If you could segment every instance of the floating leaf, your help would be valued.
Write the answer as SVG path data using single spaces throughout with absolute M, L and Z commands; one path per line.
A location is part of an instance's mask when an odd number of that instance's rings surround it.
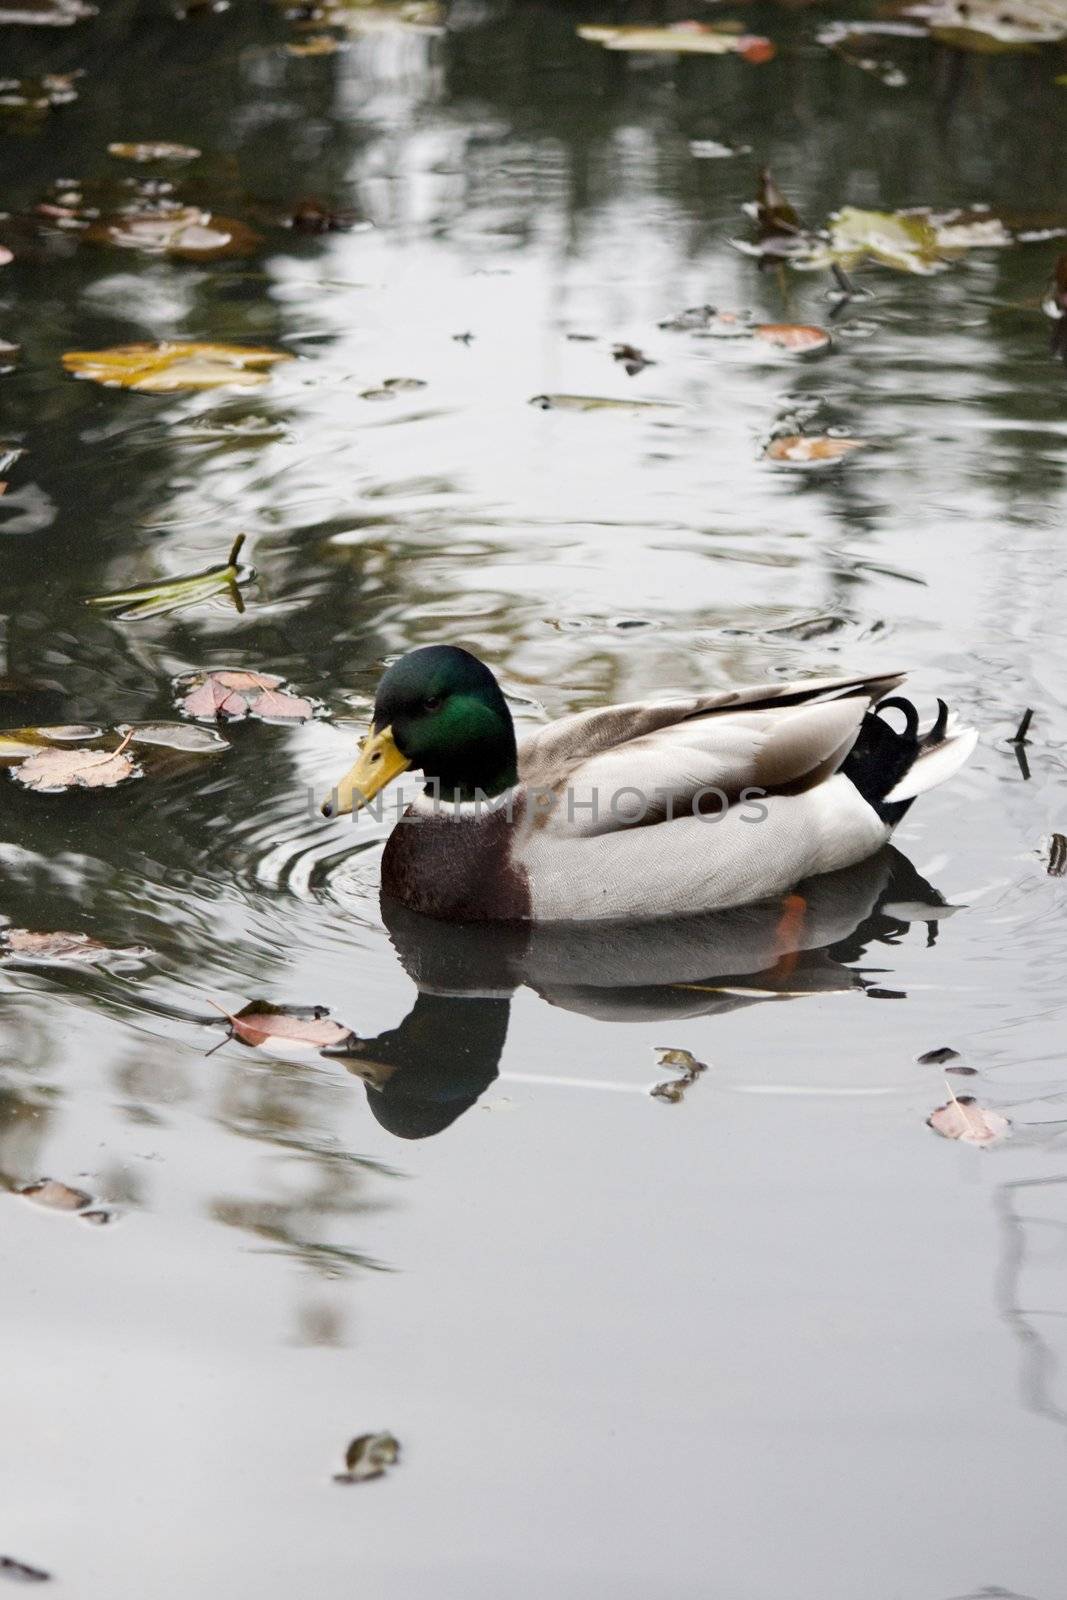
M 0 245 L 0 266 L 4 266 L 10 264 L 14 259 L 13 253 L 6 247 Z M 11 350 L 15 347 L 4 347 Z
M 252 1047 L 260 1047 L 319 1051 L 325 1047 L 342 1045 L 354 1037 L 352 1030 L 329 1019 L 328 1008 L 274 1006 L 262 1001 L 251 1001 L 240 1012 L 230 1013 L 220 1006 L 215 1006 L 230 1023 L 230 1037 Z
M 335 1475 L 334 1481 L 341 1483 L 358 1483 L 380 1478 L 399 1460 L 400 1448 L 399 1440 L 387 1432 L 364 1434 L 352 1440 L 345 1453 L 345 1471 Z
M 757 324 L 751 330 L 754 337 L 761 342 L 791 354 L 812 355 L 826 351 L 832 343 L 831 336 L 826 329 L 813 325 L 779 324 Z
M 103 729 L 88 725 L 63 726 L 34 728 L 21 728 L 0 733 L 0 762 L 20 760 L 54 744 L 61 743 L 78 743 L 101 737 Z
M 50 1581 L 50 1574 L 43 1570 L 18 1561 L 12 1558 L 0 1555 L 0 1576 L 16 1582 L 31 1583 Z M 4 13 L 0 12 L 0 23 L 4 22 Z
M 439 0 L 311 0 L 309 7 L 309 20 L 316 25 L 343 29 L 354 35 L 400 32 L 433 33 L 443 32 L 448 13 Z
M 426 381 L 417 379 L 396 377 L 384 380 L 380 387 L 363 391 L 360 397 L 367 400 L 386 400 L 394 398 L 401 393 L 413 391 L 426 387 Z
M 86 605 L 114 614 L 119 621 L 142 620 L 168 614 L 224 593 L 240 613 L 245 609 L 239 585 L 254 578 L 254 570 L 238 567 L 238 558 L 246 537 L 241 533 L 235 540 L 226 563 L 214 566 L 197 573 L 88 599 Z
M 0 80 L 0 112 L 21 113 L 25 117 L 40 117 L 55 108 L 74 102 L 79 97 L 73 83 L 78 73 L 64 74 L 46 74 L 37 78 Z
M 139 946 L 123 948 L 110 947 L 85 934 L 65 932 L 37 932 L 16 928 L 0 928 L 0 961 L 8 965 L 105 965 L 125 965 L 142 961 L 150 954 L 148 948 Z
M 116 750 L 88 750 L 80 747 L 42 749 L 29 756 L 18 766 L 12 769 L 12 777 L 25 788 L 42 793 L 60 793 L 75 788 L 113 788 L 131 779 L 143 776 L 143 771 L 124 750 L 129 741 L 129 735 Z
M 150 163 L 176 161 L 184 162 L 200 158 L 201 150 L 187 145 L 163 141 L 154 142 L 112 143 L 107 146 L 108 154 L 116 158 L 141 163 Z
M 176 705 L 186 716 L 208 720 L 220 718 L 231 720 L 252 716 L 263 720 L 296 721 L 310 720 L 316 714 L 317 704 L 284 688 L 284 680 L 274 674 L 241 670 L 220 670 L 185 674 L 175 680 Z
M 614 360 L 622 364 L 628 376 L 635 376 L 648 367 L 657 364 L 632 344 L 620 343 L 612 346 L 612 356 Z
M 950 1047 L 940 1047 L 921 1054 L 917 1059 L 919 1064 L 941 1065 L 959 1059 L 959 1052 Z
M 985 1146 L 999 1142 L 1009 1135 L 1011 1127 L 1010 1121 L 998 1112 L 982 1106 L 971 1096 L 953 1097 L 948 1103 L 934 1111 L 927 1120 L 928 1126 L 945 1138 Z
M 899 271 L 928 276 L 946 269 L 946 248 L 927 213 L 888 213 L 845 207 L 829 218 L 829 244 L 822 248 L 815 247 L 809 259 L 798 260 L 793 264 L 812 269 L 835 264 L 848 270 L 869 259 Z
M 78 0 L 14 0 L 6 0 L 0 6 L 0 25 L 31 26 L 66 26 L 98 14 L 98 8 Z
M 226 750 L 230 747 L 217 731 L 175 722 L 158 722 L 135 725 L 120 724 L 117 730 L 121 735 L 129 734 L 131 743 L 159 747 L 185 754 L 215 754 Z
M 287 43 L 286 49 L 289 54 L 298 57 L 315 58 L 334 54 L 344 48 L 344 44 L 331 35 L 313 35 L 303 41 Z
M 316 234 L 340 231 L 348 231 L 360 225 L 367 226 L 358 212 L 351 210 L 335 210 L 314 199 L 305 199 L 299 203 L 288 220 L 288 225 L 298 231 Z
M 1054 877 L 1062 877 L 1067 875 L 1067 836 L 1059 832 L 1053 832 L 1050 837 L 1046 867 L 1047 874 Z
M 692 21 L 681 21 L 664 27 L 637 25 L 584 25 L 577 29 L 578 36 L 586 41 L 596 43 L 611 51 L 636 51 L 646 53 L 702 54 L 717 55 L 737 54 L 755 64 L 771 60 L 775 54 L 774 43 L 762 36 L 734 32 L 725 25 Z
M 92 1204 L 92 1196 L 84 1191 L 73 1188 L 57 1180 L 43 1179 L 16 1190 L 17 1193 L 39 1205 L 62 1212 L 78 1212 Z
M 808 469 L 828 466 L 839 462 L 855 451 L 863 448 L 867 441 L 845 437 L 794 435 L 783 435 L 772 440 L 765 451 L 765 458 L 779 466 Z
M 658 325 L 660 329 L 675 331 L 693 331 L 709 329 L 719 313 L 711 305 L 704 305 L 690 308 L 661 321 Z
M 706 1064 L 699 1061 L 687 1050 L 682 1049 L 657 1047 L 658 1066 L 675 1070 L 680 1073 L 679 1077 L 656 1085 L 650 1092 L 653 1097 L 672 1104 L 679 1103 L 687 1090 L 707 1068 Z
M 677 405 L 666 402 L 621 399 L 571 394 L 542 394 L 532 398 L 529 404 L 543 410 L 551 409 L 584 412 L 602 411 L 661 412 L 680 409 Z
M 252 255 L 262 242 L 262 238 L 240 222 L 191 206 L 175 206 L 140 212 L 129 212 L 92 222 L 81 236 L 86 242 L 190 260 Z
M 291 354 L 260 347 L 188 342 L 132 343 L 95 351 L 69 352 L 62 357 L 64 368 L 78 378 L 90 379 L 106 386 L 127 388 L 150 393 L 170 393 L 186 390 L 202 390 L 225 386 L 251 388 L 266 383 L 272 364 L 293 359 Z

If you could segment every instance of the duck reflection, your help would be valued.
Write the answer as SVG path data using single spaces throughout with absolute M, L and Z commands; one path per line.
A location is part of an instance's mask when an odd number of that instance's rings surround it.
M 953 910 L 897 849 L 889 847 L 855 867 L 812 880 L 784 900 L 679 920 L 631 925 L 454 925 L 426 918 L 382 897 L 383 918 L 403 966 L 419 990 L 413 1008 L 396 1029 L 324 1053 L 342 1058 L 364 1083 L 371 1112 L 382 1126 L 398 1137 L 417 1140 L 443 1131 L 477 1101 L 497 1076 L 508 1028 L 511 995 L 525 984 L 550 1004 L 606 1021 L 643 1021 L 719 1014 L 750 1005 L 820 993 L 859 990 L 878 996 L 878 969 L 858 965 L 872 944 L 894 945 L 916 921 L 925 924 L 932 944 L 939 919 Z

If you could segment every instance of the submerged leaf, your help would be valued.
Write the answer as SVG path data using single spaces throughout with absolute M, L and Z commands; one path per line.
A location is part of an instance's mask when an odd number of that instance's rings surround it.
M 985 1146 L 999 1142 L 1010 1134 L 1011 1122 L 998 1112 L 982 1106 L 971 1096 L 954 1097 L 948 1103 L 934 1111 L 927 1120 L 928 1126 L 945 1138 Z
M 386 1431 L 359 1436 L 350 1443 L 345 1454 L 345 1471 L 335 1475 L 334 1481 L 344 1483 L 356 1483 L 368 1481 L 382 1477 L 388 1469 L 397 1463 L 400 1453 L 400 1442 Z
M 0 762 L 20 760 L 54 744 L 80 742 L 98 738 L 102 735 L 102 728 L 88 725 L 71 725 L 39 728 L 21 728 L 0 733 Z
M 782 467 L 809 468 L 825 467 L 839 462 L 855 451 L 863 448 L 868 441 L 847 437 L 792 435 L 785 435 L 774 438 L 766 448 L 765 458 Z
M 140 962 L 150 954 L 146 947 L 113 948 L 85 934 L 65 932 L 37 932 L 16 928 L 0 929 L 0 961 L 8 965 L 121 965 Z
M 244 569 L 238 566 L 238 558 L 246 537 L 243 533 L 235 539 L 226 563 L 214 566 L 197 573 L 88 599 L 86 605 L 114 614 L 119 621 L 140 620 L 168 614 L 222 594 L 226 595 L 240 613 L 244 608 L 240 584 L 251 580 L 255 576 L 254 569 Z
M 39 1205 L 62 1212 L 77 1212 L 92 1204 L 92 1196 L 85 1192 L 71 1187 L 57 1180 L 43 1179 L 16 1190 L 17 1193 Z
M 135 725 L 121 724 L 117 730 L 121 735 L 129 734 L 131 743 L 160 747 L 187 754 L 212 754 L 227 750 L 229 746 L 217 731 L 175 722 L 158 722 Z
M 189 161 L 200 157 L 201 151 L 193 147 L 177 143 L 162 141 L 154 142 L 112 143 L 107 146 L 108 153 L 115 158 L 133 161 L 139 163 L 151 163 L 165 161 Z
M 262 1001 L 251 1001 L 240 1012 L 230 1013 L 220 1006 L 215 1006 L 229 1022 L 231 1037 L 248 1046 L 319 1051 L 328 1046 L 342 1045 L 353 1037 L 353 1031 L 329 1019 L 328 1008 L 274 1006 Z
M 64 368 L 78 378 L 90 379 L 106 386 L 127 388 L 150 393 L 170 393 L 186 390 L 202 390 L 225 386 L 251 388 L 267 382 L 272 364 L 294 359 L 291 354 L 261 347 L 189 342 L 133 343 L 95 351 L 70 351 L 62 357 Z
M 310 720 L 316 714 L 317 704 L 284 688 L 284 679 L 269 673 L 224 669 L 185 674 L 175 680 L 176 705 L 186 716 L 208 720 L 220 718 L 234 720 L 250 716 L 264 720 L 293 721 Z

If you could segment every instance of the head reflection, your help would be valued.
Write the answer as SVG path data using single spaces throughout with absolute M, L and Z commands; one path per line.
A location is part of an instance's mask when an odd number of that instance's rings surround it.
M 402 963 L 419 990 L 412 1009 L 399 1026 L 374 1038 L 353 1040 L 337 1054 L 364 1083 L 371 1112 L 381 1125 L 399 1138 L 419 1139 L 441 1132 L 474 1104 L 497 1077 L 507 1034 L 511 994 L 525 984 L 550 1004 L 604 1020 L 639 1021 L 718 1014 L 749 1005 L 854 989 L 881 996 L 878 969 L 860 966 L 869 945 L 897 943 L 915 922 L 925 925 L 928 944 L 934 942 L 938 920 L 951 912 L 944 899 L 895 848 L 889 847 L 856 867 L 809 881 L 786 899 L 670 922 L 604 925 L 453 925 L 425 918 L 382 897 L 383 918 Z

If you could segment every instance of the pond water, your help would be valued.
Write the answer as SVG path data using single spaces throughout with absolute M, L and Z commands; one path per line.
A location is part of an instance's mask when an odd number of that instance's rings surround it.
M 244 667 L 279 673 L 333 715 L 227 727 L 227 748 L 112 792 L 35 795 L 2 777 L 0 911 L 11 927 L 73 931 L 149 954 L 118 969 L 8 964 L 0 969 L 0 1170 L 6 1191 L 48 1176 L 91 1192 L 114 1219 L 103 1228 L 2 1193 L 3 1360 L 0 1554 L 43 1567 L 71 1596 L 381 1594 L 431 1600 L 841 1600 L 1063 1595 L 1067 1225 L 1064 880 L 1046 872 L 1047 838 L 1066 824 L 1067 370 L 1050 358 L 1041 296 L 1057 253 L 1067 115 L 1060 54 L 956 56 L 924 39 L 891 42 L 907 82 L 889 85 L 815 42 L 826 13 L 731 8 L 779 46 L 774 61 L 612 55 L 576 38 L 577 7 L 457 3 L 444 33 L 383 26 L 327 56 L 293 56 L 294 22 L 250 3 L 179 19 L 159 0 L 52 28 L 0 26 L 4 76 L 80 71 L 77 102 L 2 123 L 0 335 L 22 347 L 0 385 L 0 438 L 25 447 L 0 506 L 3 726 L 173 719 L 172 678 L 195 668 Z M 499 672 L 521 725 L 607 701 L 787 676 L 910 666 L 925 709 L 941 694 L 984 734 L 965 773 L 915 805 L 886 855 L 813 888 L 790 981 L 773 980 L 777 918 L 764 909 L 627 934 L 560 933 L 524 943 L 420 925 L 378 905 L 384 821 L 324 822 L 313 803 L 350 762 L 385 658 L 435 641 L 463 642 Z M 827 274 L 768 271 L 734 248 L 763 163 L 810 222 L 840 207 L 989 206 L 1026 217 L 1035 241 L 971 253 L 929 278 L 861 267 L 862 296 L 835 308 Z M 182 199 L 247 223 L 263 241 L 249 256 L 189 262 L 90 245 L 33 207 L 128 177 L 171 180 Z M 265 344 L 293 355 L 261 388 L 154 397 L 73 380 L 60 356 L 137 339 Z M 367 1041 L 362 1059 L 266 1058 L 206 1022 L 251 1000 L 324 1006 Z M 239 614 L 225 595 L 153 618 L 121 621 L 84 600 L 221 563 L 241 530 L 252 567 Z M 810 363 L 657 325 L 699 304 L 835 328 L 831 353 Z M 947 1081 L 1012 1119 L 1013 1137 L 988 1152 L 937 1138 L 924 1121 L 949 1098 L 943 1068 L 915 1058 L 947 1044 L 976 1075 Z M 775 470 L 761 450 L 781 429 L 854 432 L 872 446 L 831 474 Z M 382 1428 L 401 1441 L 401 1461 L 377 1482 L 335 1484 L 349 1439 Z M 107 156 L 109 142 L 178 139 L 203 153 L 184 167 L 133 167 Z M 528 401 L 547 392 L 666 402 L 676 409 L 539 410 Z M 310 197 L 372 225 L 312 235 L 282 225 Z M 707 1069 L 672 1103 L 658 1047 L 689 1050 Z M 633 343 L 655 363 L 628 377 L 612 343 Z M 1036 711 L 1023 763 L 1009 741 L 1026 706 Z

